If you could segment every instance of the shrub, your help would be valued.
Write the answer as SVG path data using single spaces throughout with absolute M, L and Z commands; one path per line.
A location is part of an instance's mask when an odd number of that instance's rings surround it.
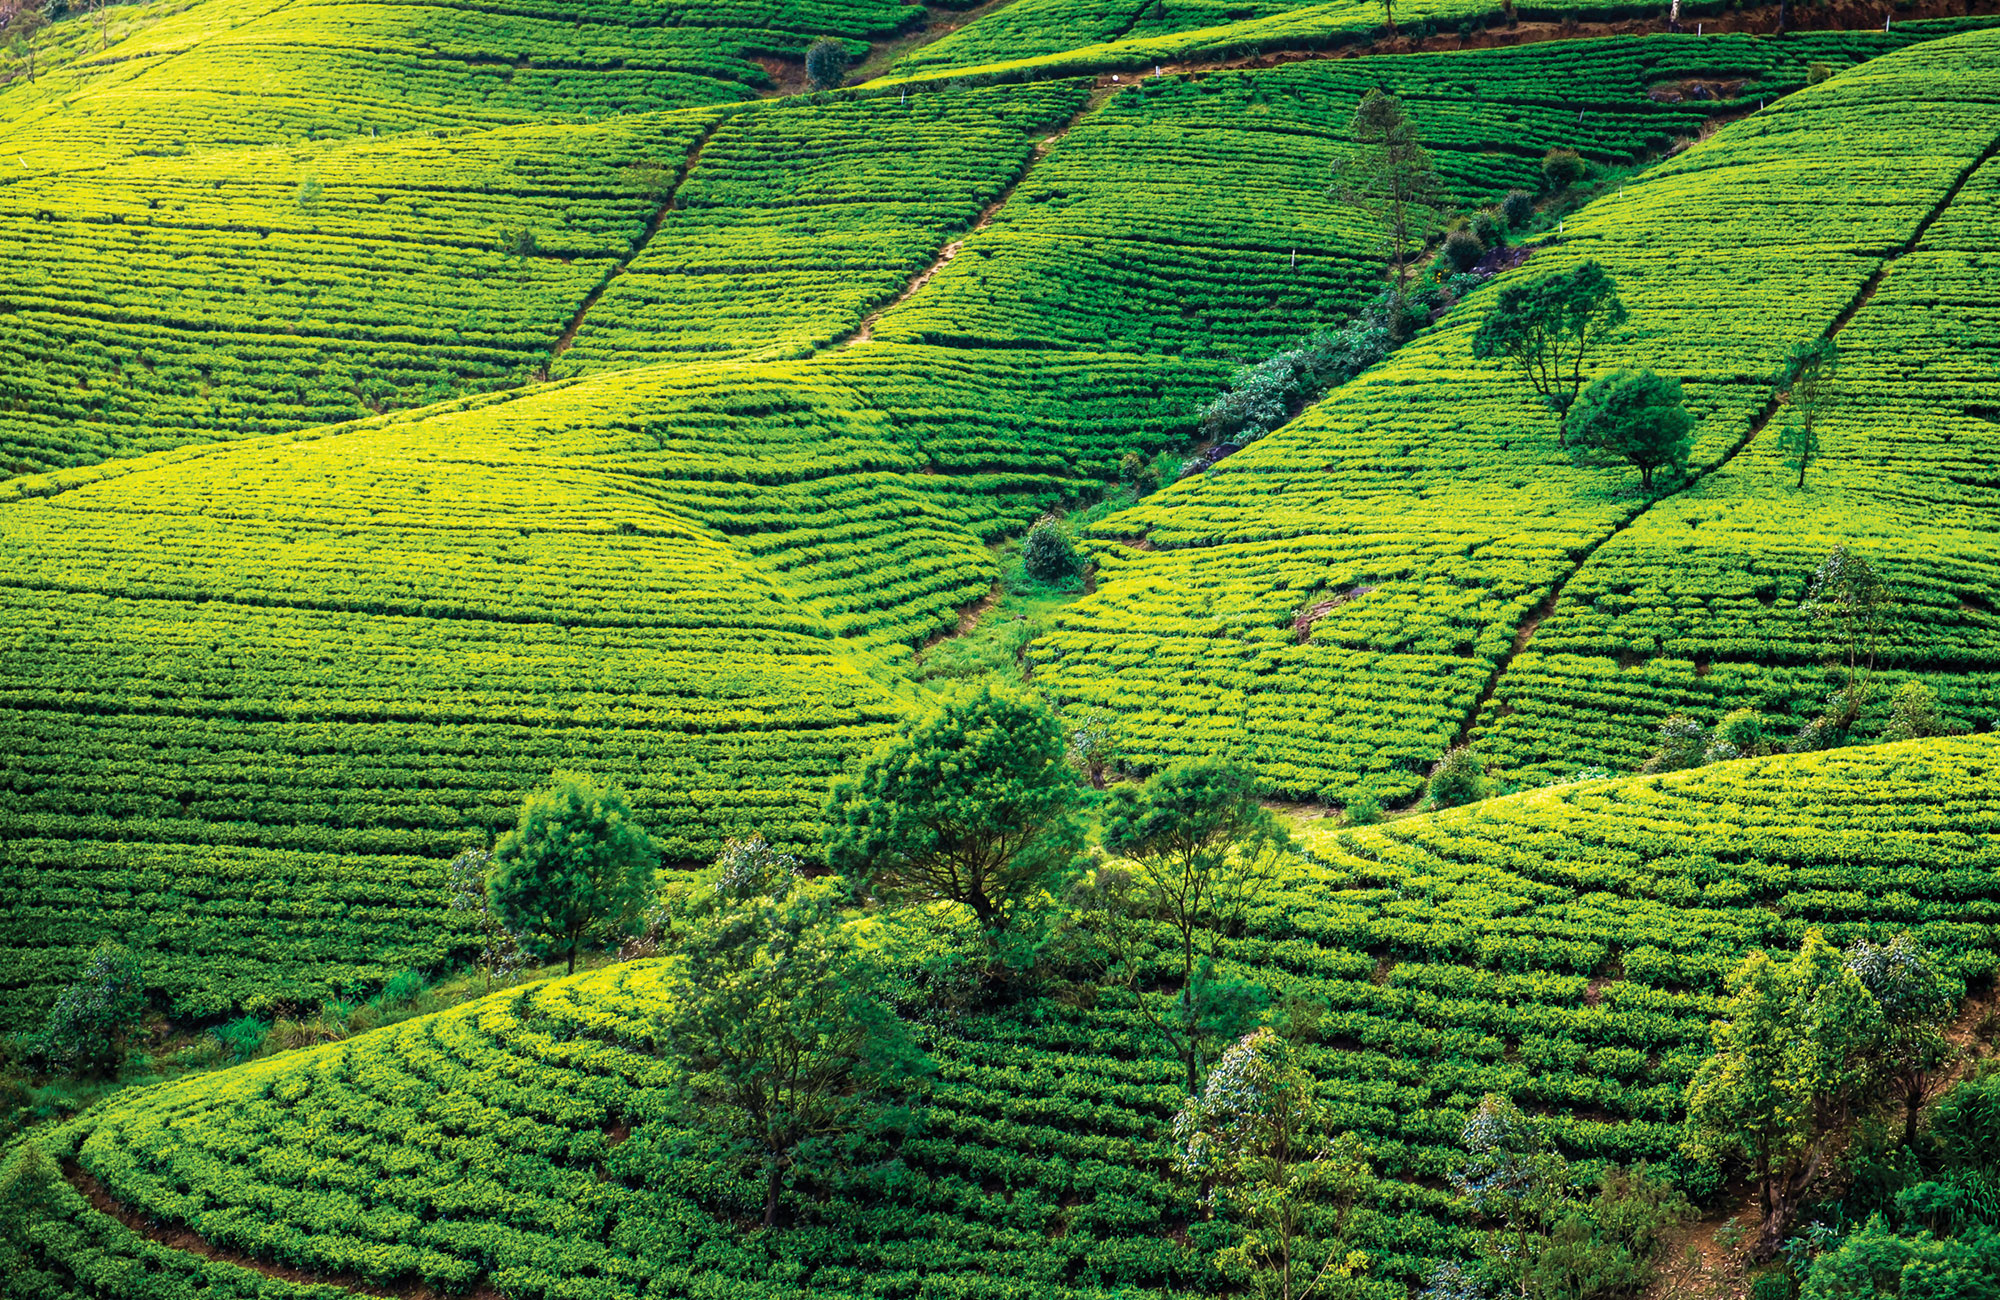
M 845 79 L 850 59 L 849 51 L 842 41 L 828 36 L 815 41 L 806 53 L 805 68 L 807 78 L 815 90 L 826 91 L 839 87 Z
M 1377 824 L 1383 820 L 1383 810 L 1379 799 L 1370 792 L 1358 792 L 1350 798 L 1344 808 L 1344 814 L 1347 824 L 1364 826 Z
M 126 1042 L 144 1010 L 144 977 L 136 957 L 123 946 L 105 940 L 96 947 L 75 980 L 57 996 L 42 1033 L 31 1037 L 28 1054 L 46 1061 L 50 1067 L 82 1077 L 110 1077 L 123 1061 Z
M 1808 85 L 1817 85 L 1831 78 L 1834 74 L 1834 69 L 1830 64 L 1822 61 L 1813 61 L 1806 64 L 1806 80 Z
M 411 1003 L 428 988 L 429 981 L 421 972 L 405 971 L 394 976 L 385 984 L 379 999 L 385 1005 L 397 1005 Z
M 1642 766 L 1643 773 L 1660 773 L 1678 771 L 1698 766 L 1702 763 L 1705 750 L 1705 731 L 1697 720 L 1685 714 L 1673 713 L 1662 721 L 1656 733 L 1655 750 Z
M 1082 571 L 1082 561 L 1070 539 L 1052 519 L 1044 518 L 1032 527 L 1022 545 L 1021 555 L 1024 571 L 1032 578 L 1045 583 L 1061 583 L 1077 577 Z
M 1892 697 L 1890 718 L 1881 734 L 1884 741 L 1897 741 L 1940 735 L 1944 730 L 1935 694 L 1925 682 L 1913 680 L 1901 685 Z
M 1765 738 L 1761 718 L 1754 709 L 1740 708 L 1730 712 L 1718 723 L 1702 756 L 1702 762 L 1716 762 L 1754 755 L 1763 751 Z
M 1469 271 L 1485 253 L 1485 247 L 1479 236 L 1471 231 L 1462 229 L 1449 232 L 1444 243 L 1444 255 L 1449 264 L 1460 272 Z
M 1469 230 L 1488 248 L 1503 245 L 1507 224 L 1502 216 L 1494 209 L 1488 208 L 1473 213 L 1469 220 Z
M 1561 193 L 1582 180 L 1588 174 L 1588 164 L 1575 149 L 1556 148 L 1550 150 L 1543 158 L 1541 168 L 1546 188 L 1553 193 Z
M 270 1026 L 253 1015 L 246 1014 L 239 1020 L 213 1028 L 209 1032 L 223 1048 L 231 1053 L 236 1064 L 241 1064 L 253 1058 L 262 1048 L 270 1031 Z
M 1483 764 L 1470 745 L 1450 749 L 1435 767 L 1429 779 L 1427 790 L 1429 805 L 1435 808 L 1448 808 L 1479 801 L 1487 797 L 1488 785 Z
M 1520 189 L 1514 189 L 1509 191 L 1501 201 L 1499 211 L 1510 229 L 1517 232 L 1523 230 L 1532 223 L 1536 215 L 1535 198 L 1530 192 Z

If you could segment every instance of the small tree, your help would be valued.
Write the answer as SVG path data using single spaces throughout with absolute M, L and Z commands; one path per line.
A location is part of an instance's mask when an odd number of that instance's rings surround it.
M 1845 953 L 1845 963 L 1874 998 L 1881 1011 L 1881 1039 L 1871 1055 L 1881 1090 L 1904 1107 L 1903 1142 L 1914 1146 L 1921 1109 L 1937 1071 L 1957 1054 L 1944 1032 L 1963 997 L 1963 985 L 1943 971 L 1935 959 L 1910 933 L 1904 931 L 1882 946 L 1859 940 Z
M 46 8 L 40 0 L 0 0 L 0 35 L 21 52 L 26 64 L 26 76 L 31 83 L 35 80 L 36 70 L 37 37 L 48 21 Z
M 1070 538 L 1054 520 L 1045 518 L 1034 524 L 1022 543 L 1021 556 L 1024 572 L 1038 581 L 1054 584 L 1069 581 L 1082 573 L 1083 564 Z
M 958 695 L 873 755 L 859 776 L 835 782 L 826 807 L 825 851 L 828 863 L 883 898 L 956 902 L 969 908 L 989 934 L 1006 930 L 1027 902 L 1059 884 L 1081 859 L 1082 833 L 1076 816 L 1081 797 L 1066 761 L 1066 738 L 1050 709 L 1033 697 L 1003 688 Z
M 1920 680 L 1910 680 L 1899 686 L 1891 699 L 1891 714 L 1882 734 L 1883 741 L 1896 741 L 1942 735 L 1945 727 L 1935 694 L 1929 686 Z
M 1818 422 L 1828 403 L 1839 358 L 1837 345 L 1830 339 L 1820 339 L 1794 348 L 1788 358 L 1788 368 L 1792 378 L 1781 399 L 1790 408 L 1791 414 L 1780 434 L 1778 446 L 1781 454 L 1796 460 L 1798 471 L 1797 488 L 1804 488 L 1807 468 L 1820 452 Z
M 1488 794 L 1488 783 L 1483 763 L 1471 745 L 1464 745 L 1449 749 L 1432 771 L 1427 784 L 1427 799 L 1432 808 L 1449 808 L 1484 800 Z
M 1881 1040 L 1882 1011 L 1860 978 L 1815 929 L 1807 932 L 1801 950 L 1785 964 L 1762 952 L 1753 952 L 1731 976 L 1725 1018 L 1712 1024 L 1714 1052 L 1699 1068 L 1688 1090 L 1687 1151 L 1694 1156 L 1740 1155 L 1748 1161 L 1760 1201 L 1763 1226 L 1751 1253 L 1760 1260 L 1772 1258 L 1824 1169 L 1830 1146 L 1868 1089 L 1872 1068 L 1868 1053 Z
M 495 850 L 487 888 L 495 915 L 539 958 L 565 952 L 569 971 L 573 973 L 583 943 L 629 934 L 654 896 L 658 857 L 650 837 L 637 822 L 629 802 L 617 785 L 601 786 L 577 774 L 558 774 L 550 788 L 527 796 L 515 829 L 502 836 Z
M 84 1078 L 108 1078 L 115 1075 L 124 1059 L 128 1038 L 138 1025 L 145 1006 L 144 977 L 137 957 L 122 945 L 106 940 L 95 946 L 74 981 L 58 994 L 42 1031 L 30 1038 L 30 1054 L 47 1062 L 52 1068 Z
M 1102 791 L 1107 787 L 1106 772 L 1116 769 L 1125 757 L 1122 734 L 1116 716 L 1106 709 L 1084 708 L 1064 712 L 1062 724 L 1067 736 L 1069 758 L 1094 789 Z
M 1406 257 L 1411 242 L 1422 244 L 1437 223 L 1439 210 L 1447 199 L 1429 152 L 1420 143 L 1415 125 L 1399 99 L 1373 89 L 1359 102 L 1351 123 L 1353 146 L 1349 159 L 1336 165 L 1331 197 L 1368 215 L 1384 231 L 1396 293 L 1401 294 L 1405 279 Z
M 775 850 L 760 833 L 743 838 L 731 838 L 725 842 L 715 862 L 716 872 L 714 891 L 718 896 L 739 901 L 782 894 L 803 876 L 799 858 Z
M 850 54 L 845 42 L 831 37 L 821 37 L 808 48 L 805 60 L 805 69 L 807 77 L 814 90 L 823 92 L 838 88 L 844 81 L 850 61 Z
M 1526 230 L 1533 222 L 1536 210 L 1534 196 L 1526 190 L 1510 189 L 1501 201 L 1500 209 L 1509 229 L 1517 234 Z
M 1104 848 L 1136 865 L 1139 912 L 1162 920 L 1172 929 L 1174 974 L 1179 988 L 1167 1013 L 1157 1012 L 1142 988 L 1141 966 L 1129 950 L 1120 965 L 1141 1012 L 1183 1061 L 1190 1096 L 1199 1090 L 1204 1044 L 1224 1008 L 1246 1002 L 1235 983 L 1216 979 L 1213 969 L 1223 935 L 1240 925 L 1247 910 L 1274 882 L 1290 839 L 1274 816 L 1260 804 L 1254 776 L 1241 767 L 1221 759 L 1198 759 L 1170 766 L 1154 774 L 1140 787 L 1126 785 L 1114 790 L 1104 817 Z
M 1893 596 L 1865 558 L 1842 544 L 1834 548 L 1810 579 L 1800 609 L 1826 638 L 1828 663 L 1843 673 L 1843 684 L 1822 727 L 1836 734 L 1843 733 L 1857 720 L 1872 691 L 1878 637 Z
M 1588 172 L 1588 164 L 1574 148 L 1551 148 L 1541 161 L 1541 170 L 1545 185 L 1552 193 L 1560 194 L 1581 181 Z
M 1329 1139 L 1330 1116 L 1315 1097 L 1312 1077 L 1295 1061 L 1290 1043 L 1265 1027 L 1248 1034 L 1221 1056 L 1200 1097 L 1192 1097 L 1174 1120 L 1173 1137 L 1178 1169 L 1207 1188 L 1206 1199 L 1222 1208 L 1242 1227 L 1239 1240 L 1218 1254 L 1216 1265 L 1235 1281 L 1248 1282 L 1257 1295 L 1282 1300 L 1304 1300 L 1353 1293 L 1371 1261 L 1348 1241 L 1353 1208 L 1372 1194 L 1374 1179 L 1361 1138 L 1351 1131 Z
M 1590 351 L 1626 322 L 1627 314 L 1614 283 L 1595 260 L 1586 260 L 1567 271 L 1502 288 L 1471 342 L 1474 357 L 1509 360 L 1558 418 L 1558 444 L 1567 446 L 1569 414 L 1583 385 L 1583 368 Z
M 495 976 L 504 979 L 526 965 L 527 959 L 519 940 L 507 927 L 494 907 L 487 888 L 494 855 L 483 849 L 469 848 L 456 855 L 447 868 L 446 891 L 449 911 L 471 917 L 478 936 L 479 946 L 473 964 L 481 972 L 485 991 L 490 992 Z
M 866 1123 L 887 1093 L 915 1076 L 924 1065 L 903 1029 L 879 996 L 871 953 L 880 946 L 879 921 L 845 921 L 839 913 L 844 891 L 837 880 L 779 876 L 772 893 L 737 898 L 722 890 L 672 962 L 662 1027 L 670 1055 L 696 1105 L 694 1123 L 719 1126 L 753 1149 L 763 1169 L 765 1185 L 764 1227 L 776 1226 L 786 1175 L 804 1166 L 829 1163 L 834 1141 Z
M 1701 723 L 1693 717 L 1679 712 L 1666 716 L 1655 731 L 1655 749 L 1642 766 L 1640 771 L 1651 774 L 1679 771 L 1698 766 L 1703 762 L 1706 733 Z
M 1753 708 L 1739 708 L 1725 715 L 1715 728 L 1701 758 L 1704 763 L 1730 760 L 1755 755 L 1764 751 L 1766 742 L 1761 717 Z
M 1684 475 L 1691 449 L 1692 416 L 1683 407 L 1680 381 L 1645 370 L 1620 369 L 1599 377 L 1580 393 L 1569 423 L 1577 451 L 1598 451 L 1626 460 L 1642 472 L 1642 490 L 1651 491 L 1655 469 L 1667 465 Z

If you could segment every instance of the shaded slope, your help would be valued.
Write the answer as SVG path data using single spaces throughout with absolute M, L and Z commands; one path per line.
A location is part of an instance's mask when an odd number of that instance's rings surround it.
M 645 962 L 517 991 L 377 1033 L 122 1098 L 51 1139 L 121 1202 L 214 1242 L 314 1274 L 352 1273 L 371 1285 L 484 1285 L 507 1297 L 560 1293 L 566 1281 L 598 1295 L 735 1294 L 1089 1296 L 1220 1290 L 1207 1262 L 1227 1226 L 1204 1222 L 1165 1170 L 1179 1064 L 1162 1053 L 1121 995 L 1063 996 L 980 1010 L 923 1031 L 941 1071 L 923 1100 L 924 1129 L 895 1147 L 869 1147 L 853 1179 L 789 1187 L 784 1232 L 746 1232 L 737 1217 L 762 1197 L 754 1172 L 673 1124 L 653 1027 L 661 968 Z M 1991 964 L 2000 905 L 2000 746 L 1963 739 L 1724 765 L 1673 777 L 1584 783 L 1378 828 L 1312 835 L 1304 864 L 1226 948 L 1226 970 L 1325 1005 L 1301 1049 L 1341 1123 L 1365 1133 L 1388 1184 L 1363 1225 L 1375 1279 L 1405 1287 L 1466 1247 L 1440 1186 L 1466 1112 L 1492 1090 L 1546 1115 L 1570 1156 L 1673 1164 L 1684 1087 L 1704 1050 L 1724 971 L 1751 947 L 1792 947 L 1815 924 L 1838 943 L 1908 927 L 1967 971 Z M 30 1297 L 94 1297 L 119 1263 L 211 1279 L 212 1295 L 298 1295 L 291 1287 L 145 1243 L 63 1190 L 61 1211 L 36 1239 Z

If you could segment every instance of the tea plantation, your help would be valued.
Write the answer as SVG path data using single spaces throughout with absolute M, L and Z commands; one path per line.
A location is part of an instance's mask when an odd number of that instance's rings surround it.
M 730 1220 L 759 1196 L 698 1133 L 674 1129 L 654 1016 L 661 967 L 644 963 L 521 989 L 349 1041 L 127 1096 L 42 1140 L 126 1205 L 264 1261 L 374 1287 L 490 1288 L 501 1295 L 802 1294 L 1011 1296 L 1204 1293 L 1222 1284 L 1207 1265 L 1220 1224 L 1183 1221 L 1184 1195 L 1167 1175 L 1168 1122 L 1181 1100 L 1175 1060 L 1158 1054 L 1138 1017 L 1111 998 L 1087 1009 L 1048 999 L 968 1016 L 925 1032 L 939 1069 L 923 1100 L 922 1128 L 831 1199 L 800 1202 L 813 1227 L 748 1239 Z M 1226 957 L 1245 976 L 1329 999 L 1306 1054 L 1342 1125 L 1367 1134 L 1389 1189 L 1367 1231 L 1384 1282 L 1417 1282 L 1466 1232 L 1437 1188 L 1469 1107 L 1494 1090 L 1546 1110 L 1573 1151 L 1595 1160 L 1673 1159 L 1683 1098 L 1729 965 L 1751 946 L 1793 944 L 1809 925 L 1844 940 L 1908 926 L 1967 971 L 1998 957 L 2000 810 L 1990 741 L 1934 741 L 1733 765 L 1665 778 L 1588 782 L 1371 830 L 1318 832 Z M 112 1296 L 141 1278 L 152 1294 L 289 1296 L 313 1291 L 153 1245 L 61 1189 L 59 1210 L 35 1232 L 20 1295 Z
M 1294 836 L 1200 977 L 1253 1002 L 1378 1179 L 1340 1224 L 1357 1252 L 1314 1300 L 1480 1300 L 1442 1271 L 1483 1248 L 1462 1169 L 1485 1096 L 1518 1103 L 1580 1180 L 1643 1164 L 1695 1199 L 1702 1234 L 1750 1201 L 1743 1168 L 1690 1146 L 1690 1100 L 1746 956 L 1909 936 L 1958 994 L 1950 1043 L 1983 1051 L 2000 938 L 2000 22 L 1976 4 L 1874 17 L 1799 5 L 1789 34 L 1760 6 L 1684 6 L 1731 34 L 1665 33 L 1653 7 L 1471 3 L 1373 4 L 1122 2 L 419 0 L 0 0 L 0 992 L 0 1294 L 41 1300 L 470 1295 L 485 1300 L 818 1295 L 948 1300 L 1262 1295 L 1220 1183 L 1188 1179 L 1184 1107 L 1202 1061 L 1177 1058 L 1151 1008 L 1185 982 L 1165 910 L 1116 958 L 1082 919 L 1121 875 L 1120 802 L 1177 762 L 1228 759 Z M 985 683 L 1045 706 L 1088 877 L 1025 896 L 1055 920 L 982 935 L 954 902 L 909 906 L 858 868 L 837 910 L 928 1065 L 878 1126 L 812 1137 L 839 1174 L 767 1173 L 692 1113 L 672 1013 L 684 948 L 739 879 L 746 835 L 818 874 L 841 868 L 829 789 Z M 468 980 L 500 876 L 449 903 L 459 853 L 495 849 L 555 772 L 618 784 L 659 857 L 660 886 L 584 964 L 351 1037 L 348 1014 L 393 981 Z M 1572 452 L 1518 370 L 1474 345 L 1509 294 L 1598 265 L 1630 313 L 1583 369 L 1649 368 L 1678 381 L 1692 423 L 1685 475 Z M 1435 218 L 1401 244 L 1342 192 L 1377 159 L 1356 111 L 1380 92 L 1405 110 L 1435 172 Z M 57 1069 L 49 1033 L 110 943 L 130 952 L 144 1018 L 109 1069 Z M 1202 413 L 1255 367 L 1378 330 L 1376 349 L 1228 441 Z M 1862 641 L 1813 614 L 1814 575 L 1838 547 L 1867 559 L 1886 594 Z M 1765 739 L 1662 774 L 1665 738 L 1749 717 Z M 1809 465 L 1799 467 L 1800 347 L 1837 347 Z M 1381 314 L 1392 250 L 1434 294 L 1393 328 Z M 1865 670 L 1870 686 L 1833 748 L 1801 739 Z M 1754 1300 L 1796 1300 L 1810 1259 L 1760 1268 Z M 1485 782 L 1454 809 L 1445 772 L 1470 760 Z M 1450 270 L 1452 223 L 1486 241 Z

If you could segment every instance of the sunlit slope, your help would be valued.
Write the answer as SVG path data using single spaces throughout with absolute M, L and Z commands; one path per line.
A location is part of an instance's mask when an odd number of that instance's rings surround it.
M 654 1022 L 663 994 L 659 965 L 646 962 L 503 994 L 417 1022 L 117 1100 L 53 1140 L 124 1204 L 218 1244 L 316 1275 L 344 1274 L 373 1285 L 489 1286 L 498 1295 L 687 1293 L 1001 1296 L 1213 1293 L 1224 1285 L 1208 1264 L 1228 1227 L 1189 1213 L 1191 1192 L 1164 1177 L 1179 1070 L 1121 995 L 1032 999 L 921 1031 L 940 1068 L 914 1137 L 862 1149 L 852 1179 L 788 1186 L 785 1232 L 745 1233 L 739 1225 L 762 1201 L 757 1171 L 673 1122 Z M 1365 830 L 1308 832 L 1309 855 L 1227 947 L 1224 969 L 1323 1008 L 1300 1048 L 1342 1125 L 1364 1133 L 1388 1185 L 1364 1222 L 1374 1278 L 1409 1286 L 1467 1247 L 1443 1184 L 1466 1112 L 1491 1091 L 1545 1114 L 1568 1154 L 1676 1170 L 1684 1087 L 1704 1052 L 1726 970 L 1752 947 L 1790 948 L 1814 925 L 1839 944 L 1909 929 L 1963 971 L 1991 964 L 2000 912 L 2000 744 L 1974 738 L 1734 763 L 1665 778 L 1589 782 Z M 37 1243 L 31 1297 L 100 1297 L 123 1266 L 209 1280 L 211 1296 L 298 1294 L 283 1284 L 143 1243 L 63 1190 L 63 1207 Z
M 607 122 L 207 153 L 197 158 L 136 158 L 76 173 L 0 175 L 0 233 L 18 250 L 0 287 L 0 360 L 14 377 L 0 399 L 0 470 L 22 473 L 196 441 L 289 430 L 526 382 L 537 376 L 659 359 L 795 353 L 853 330 L 1021 171 L 1035 140 L 1081 107 L 1081 85 L 1056 84 L 848 104 L 787 101 L 724 114 L 710 109 L 634 116 Z
M 1590 549 L 1643 511 L 1634 474 L 1618 468 L 1576 468 L 1555 446 L 1553 423 L 1518 378 L 1469 357 L 1480 299 L 1274 436 L 1104 524 L 1098 593 L 1068 610 L 1035 652 L 1038 682 L 1060 699 L 1118 705 L 1142 760 L 1218 749 L 1242 753 L 1289 791 L 1341 800 L 1357 789 L 1403 797 L 1459 732 L 1528 615 Z M 1615 275 L 1634 318 L 1631 333 L 1594 364 L 1652 366 L 1683 378 L 1697 424 L 1694 466 L 1722 464 L 1769 407 L 1789 347 L 1827 331 L 1999 138 L 2000 35 L 1975 34 L 1914 47 L 1770 106 L 1593 206 L 1513 277 L 1537 277 L 1593 256 Z M 1903 553 L 1924 554 L 1928 527 L 1954 528 L 1911 513 Z M 1982 633 L 1983 614 L 1939 610 Z M 1786 605 L 1770 618 L 1796 624 L 1799 614 Z M 1295 625 L 1302 615 L 1314 620 L 1303 644 Z M 1892 582 L 1908 570 L 1884 555 Z M 1147 551 L 1116 541 L 1143 534 Z M 1682 557 L 1661 552 L 1662 575 Z
M 1812 714 L 1837 680 L 1820 667 L 1828 636 L 1795 613 L 1809 575 L 1834 545 L 1849 545 L 1869 558 L 1893 589 L 1894 612 L 1874 648 L 1883 671 L 1863 726 L 1877 725 L 1896 686 L 1914 676 L 1929 684 L 1956 723 L 1988 729 L 2000 716 L 2000 364 L 2000 276 L 1991 253 L 2000 237 L 2000 161 L 1990 155 L 1837 337 L 1842 353 L 1833 403 L 1821 432 L 1822 459 L 1808 467 L 1804 484 L 1769 434 L 1695 490 L 1658 507 L 1604 545 L 1578 573 L 1501 683 L 1481 741 L 1513 772 L 1536 779 L 1582 761 L 1634 768 L 1649 750 L 1653 727 L 1671 710 L 1711 722 L 1731 708 L 1753 707 L 1781 717 Z

